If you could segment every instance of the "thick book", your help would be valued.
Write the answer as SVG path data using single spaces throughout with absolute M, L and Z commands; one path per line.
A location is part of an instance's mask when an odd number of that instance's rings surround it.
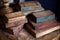
M 16 27 L 6 28 L 3 29 L 3 31 L 4 31 L 11 34 L 16 36 L 17 37 L 22 29 L 23 29 L 24 24 L 21 24 Z
M 19 11 L 20 12 L 16 12 L 5 14 L 8 18 L 9 19 L 17 17 L 25 16 L 24 15 L 23 13 Z
M 35 1 L 31 1 L 27 2 L 19 3 L 19 4 L 21 7 L 21 11 L 24 12 L 25 16 L 26 15 L 32 12 L 40 11 L 44 10 L 44 9 L 39 2 Z
M 33 21 L 29 20 L 29 23 L 34 30 L 38 30 L 47 28 L 55 26 L 59 24 L 56 20 L 51 20 L 40 23 L 34 23 Z
M 52 14 L 54 13 L 49 10 L 46 10 L 41 12 L 37 12 L 31 13 L 31 14 L 27 16 L 27 20 L 29 18 L 36 23 L 42 22 L 50 20 L 54 20 L 55 18 L 55 14 Z
M 38 38 L 50 33 L 59 29 L 60 29 L 60 25 L 53 27 L 42 30 L 34 30 L 30 27 L 32 26 L 28 24 L 25 24 L 25 28 L 33 37 Z
M 6 28 L 17 27 L 18 25 L 27 23 L 27 19 L 26 18 L 24 19 L 18 20 L 11 23 L 7 23 L 6 26 Z
M 16 21 L 23 20 L 23 19 L 27 20 L 25 16 L 20 16 L 22 17 L 19 17 L 8 19 L 8 23 L 11 23 Z

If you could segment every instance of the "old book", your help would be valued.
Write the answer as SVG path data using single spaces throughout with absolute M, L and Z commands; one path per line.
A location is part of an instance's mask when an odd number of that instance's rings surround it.
M 27 23 L 26 15 L 25 17 L 24 14 L 20 12 L 14 12 L 16 13 L 6 14 L 6 15 L 8 18 L 8 23 L 6 24 L 6 28 L 13 27 L 15 27 L 21 24 L 23 24 Z
M 25 15 L 27 15 L 32 12 L 35 12 L 44 10 L 44 9 L 39 2 L 31 1 L 27 2 L 19 3 L 19 4 L 21 7 L 21 11 L 24 12 Z
M 19 17 L 8 19 L 8 23 L 10 23 L 21 20 L 25 19 L 26 21 L 26 17 L 24 16 L 20 16 L 22 17 Z
M 23 13 L 19 11 L 20 12 L 15 12 L 7 14 L 5 14 L 8 18 L 9 19 L 17 17 L 25 16 L 24 15 Z
M 18 25 L 27 23 L 27 19 L 25 18 L 26 19 L 22 19 L 12 22 L 13 23 L 8 23 L 6 24 L 6 28 L 15 27 L 19 26 Z
M 41 29 L 45 29 L 46 28 L 55 26 L 59 24 L 56 20 L 51 20 L 40 23 L 36 23 L 30 20 L 29 19 L 29 23 L 33 29 L 37 30 Z
M 60 26 L 59 25 L 54 27 L 49 28 L 42 30 L 34 30 L 30 27 L 32 26 L 28 24 L 25 24 L 25 28 L 33 37 L 38 38 L 50 33 L 56 30 L 60 29 Z
M 27 18 L 29 18 L 36 23 L 42 22 L 50 20 L 54 20 L 55 18 L 55 14 L 52 14 L 54 13 L 49 10 L 45 10 L 47 11 L 37 12 L 35 12 L 27 16 Z
M 6 28 L 2 31 L 4 31 L 11 34 L 16 36 L 16 38 L 19 34 L 19 33 L 22 29 L 24 24 L 21 24 L 16 27 Z

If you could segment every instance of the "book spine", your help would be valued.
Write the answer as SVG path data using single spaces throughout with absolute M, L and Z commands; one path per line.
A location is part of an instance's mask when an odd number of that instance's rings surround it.
M 49 16 L 38 18 L 36 20 L 37 23 L 46 21 L 50 20 L 54 20 L 55 19 L 55 15 L 51 15 Z

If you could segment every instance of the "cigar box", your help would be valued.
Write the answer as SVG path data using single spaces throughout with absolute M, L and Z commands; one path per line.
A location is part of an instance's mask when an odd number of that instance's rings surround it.
M 20 19 L 22 20 L 18 20 L 11 23 L 7 23 L 6 25 L 6 28 L 17 27 L 18 25 L 27 23 L 27 19 Z
M 25 15 L 27 15 L 32 12 L 41 11 L 45 9 L 41 6 L 42 5 L 38 3 L 40 2 L 30 1 L 29 2 L 19 3 L 19 4 L 21 7 L 21 11 L 24 12 Z M 38 5 L 37 6 L 37 4 L 38 4 Z
M 45 29 L 46 28 L 55 26 L 59 24 L 56 20 L 51 20 L 40 23 L 36 23 L 30 20 L 29 19 L 29 23 L 33 29 L 37 30 L 41 29 Z
M 59 27 L 60 27 L 59 25 L 54 27 L 49 28 L 42 30 L 34 30 L 30 27 L 32 26 L 28 24 L 25 24 L 25 28 L 33 37 L 38 38 L 48 34 L 59 29 L 60 29 Z
M 31 13 L 31 14 L 26 17 L 29 18 L 36 23 L 42 22 L 50 20 L 54 20 L 55 18 L 55 13 L 54 15 L 51 11 L 47 10 L 46 11 L 38 12 Z

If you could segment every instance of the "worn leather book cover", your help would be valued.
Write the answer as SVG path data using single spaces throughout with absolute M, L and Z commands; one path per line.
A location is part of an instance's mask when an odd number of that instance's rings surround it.
M 54 27 L 48 28 L 41 30 L 34 30 L 30 27 L 32 26 L 28 24 L 25 24 L 25 28 L 33 37 L 38 38 L 50 33 L 59 29 L 60 29 L 60 26 L 59 25 Z
M 5 14 L 8 18 L 9 19 L 17 17 L 25 16 L 24 15 L 23 13 L 19 11 L 20 12 L 16 12 Z
M 11 23 L 7 23 L 6 25 L 6 28 L 17 27 L 18 25 L 27 23 L 27 19 L 20 19 L 22 20 L 18 20 Z
M 8 23 L 12 23 L 16 21 L 22 20 L 24 20 L 22 19 L 27 20 L 25 16 L 20 16 L 22 17 L 19 17 L 8 19 Z
M 53 27 L 59 24 L 56 20 L 51 20 L 40 23 L 36 23 L 30 20 L 29 19 L 29 23 L 34 30 L 38 30 L 47 28 L 52 27 Z
M 45 10 L 45 11 L 32 13 L 26 17 L 29 18 L 36 23 L 42 22 L 50 20 L 54 20 L 55 18 L 55 14 L 52 14 L 54 13 L 49 10 Z
M 16 27 L 6 28 L 3 29 L 3 31 L 4 31 L 11 34 L 16 36 L 16 38 L 19 34 L 19 32 L 23 29 L 23 25 L 25 24 L 21 24 Z
M 31 1 L 27 2 L 19 3 L 19 4 L 21 7 L 21 11 L 25 13 L 25 15 L 30 14 L 28 13 L 31 12 L 29 13 L 39 11 L 45 10 L 44 9 L 39 2 L 35 1 Z M 28 14 L 26 14 L 26 13 L 27 13 Z

